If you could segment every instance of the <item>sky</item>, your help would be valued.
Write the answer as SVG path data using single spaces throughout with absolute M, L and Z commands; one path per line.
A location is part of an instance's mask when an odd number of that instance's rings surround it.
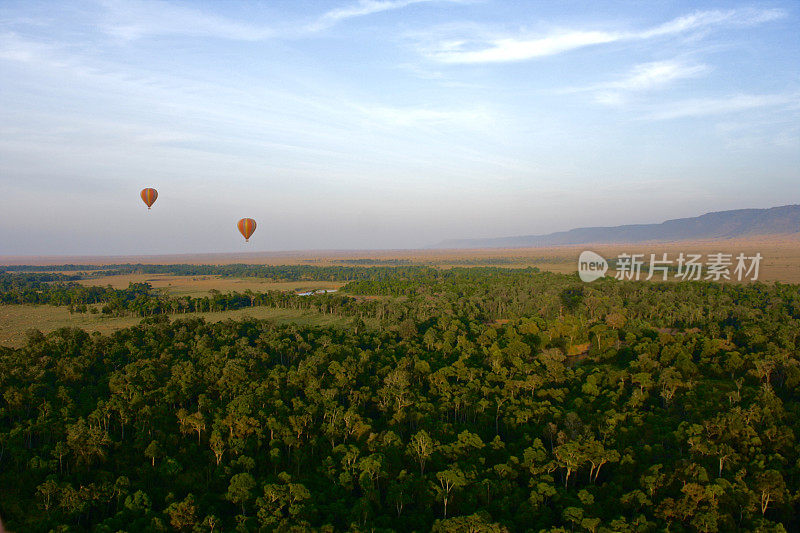
M 149 254 L 299 250 L 419 248 L 447 239 L 540 234 L 584 226 L 652 223 L 719 210 L 800 204 L 800 2 L 640 1 L 611 2 L 462 0 L 206 1 L 103 0 L 79 2 L 1 0 L 0 15 L 0 255 Z M 254 217 L 259 227 L 247 244 L 237 232 L 236 221 Z M 143 187 L 156 187 L 160 197 L 149 212 L 138 196 Z

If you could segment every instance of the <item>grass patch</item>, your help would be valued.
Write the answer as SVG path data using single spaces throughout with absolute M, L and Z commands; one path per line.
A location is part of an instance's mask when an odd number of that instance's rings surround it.
M 214 275 L 204 276 L 178 276 L 166 274 L 127 274 L 121 275 L 92 277 L 78 282 L 86 286 L 110 286 L 116 289 L 123 289 L 128 287 L 130 283 L 148 283 L 156 289 L 165 289 L 171 296 L 207 296 L 210 290 L 214 289 L 224 293 L 232 291 L 243 292 L 249 289 L 255 292 L 262 292 L 270 290 L 291 291 L 298 291 L 302 292 L 317 289 L 337 289 L 342 286 L 343 282 L 313 281 L 276 282 L 260 278 L 231 278 Z
M 39 305 L 0 305 L 0 346 L 19 347 L 25 344 L 25 332 L 30 329 L 38 329 L 44 333 L 48 333 L 63 327 L 76 327 L 91 332 L 109 333 L 138 324 L 142 318 L 133 316 L 113 317 L 91 314 L 70 314 L 66 307 Z M 253 307 L 229 311 L 167 315 L 172 319 L 194 317 L 202 317 L 210 322 L 249 317 L 257 319 L 268 319 L 280 323 L 295 323 L 303 325 L 314 325 L 347 327 L 352 321 L 352 317 L 343 317 L 306 310 L 280 309 L 265 307 Z

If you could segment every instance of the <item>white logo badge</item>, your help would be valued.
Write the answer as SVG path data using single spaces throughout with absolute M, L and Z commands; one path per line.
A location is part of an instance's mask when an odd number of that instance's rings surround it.
M 578 264 L 578 271 L 580 279 L 585 282 L 591 282 L 603 277 L 606 273 L 608 269 L 608 263 L 603 257 L 594 252 L 586 250 L 580 254 Z

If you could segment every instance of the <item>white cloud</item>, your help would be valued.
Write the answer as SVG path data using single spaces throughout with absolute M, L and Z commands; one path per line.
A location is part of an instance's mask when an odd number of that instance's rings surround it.
M 364 167 L 395 159 L 399 168 L 407 150 L 430 153 L 415 160 L 420 166 L 426 161 L 438 168 L 458 167 L 472 158 L 482 158 L 479 164 L 506 167 L 502 158 L 488 156 L 486 146 L 464 148 L 453 133 L 478 132 L 485 138 L 492 135 L 486 126 L 496 122 L 486 109 L 476 106 L 392 105 L 379 98 L 365 101 L 364 96 L 332 91 L 328 88 L 300 91 L 293 88 L 271 88 L 243 85 L 228 79 L 203 80 L 182 77 L 180 72 L 155 77 L 140 69 L 125 69 L 76 53 L 74 49 L 39 44 L 13 35 L 0 33 L 0 57 L 26 65 L 29 71 L 53 81 L 42 86 L 65 101 L 91 101 L 92 106 L 104 108 L 102 119 L 94 120 L 95 114 L 75 115 L 66 110 L 17 113 L 14 117 L 0 116 L 0 122 L 18 126 L 23 131 L 13 132 L 0 142 L 0 150 L 31 155 L 41 152 L 43 144 L 51 152 L 67 146 L 51 160 L 74 156 L 84 162 L 94 161 L 97 146 L 104 145 L 104 159 L 117 157 L 126 162 L 147 153 L 152 157 L 172 159 L 178 154 L 191 153 L 194 158 L 218 163 L 230 157 L 244 166 L 257 164 L 269 152 L 273 170 L 317 177 L 321 161 L 334 161 L 347 167 Z M 56 134 L 57 141 L 43 142 L 37 131 L 53 132 L 62 123 L 76 131 Z M 435 161 L 430 154 L 441 152 L 448 155 Z M 124 100 L 125 106 L 105 105 Z M 131 153 L 132 143 L 142 150 Z M 127 109 L 142 109 L 131 114 Z
M 715 126 L 716 133 L 722 138 L 729 149 L 736 150 L 749 150 L 762 148 L 793 149 L 796 154 L 800 144 L 800 124 L 791 113 L 781 113 L 768 116 L 763 116 L 758 119 L 743 121 L 735 117 L 718 122 Z
M 115 37 L 127 40 L 132 40 L 151 35 L 178 35 L 199 36 L 242 41 L 257 41 L 274 37 L 288 37 L 317 32 L 331 27 L 345 20 L 403 8 L 413 4 L 436 2 L 458 2 L 463 0 L 361 0 L 357 3 L 333 9 L 323 14 L 313 22 L 304 26 L 267 26 L 238 21 L 212 14 L 184 5 L 157 0 L 102 0 L 102 5 L 107 9 L 102 18 L 101 26 L 106 33 Z
M 101 27 L 104 32 L 112 36 L 127 40 L 132 40 L 151 35 L 166 35 L 173 34 L 247 41 L 256 41 L 271 37 L 275 34 L 272 29 L 251 24 L 235 21 L 178 4 L 154 0 L 103 0 L 102 4 L 106 9 L 101 18 Z
M 692 64 L 673 59 L 669 60 L 645 63 L 637 65 L 625 76 L 617 80 L 595 84 L 583 87 L 564 89 L 563 93 L 592 93 L 596 102 L 608 105 L 622 105 L 625 101 L 625 95 L 633 92 L 650 90 L 659 88 L 681 79 L 696 77 L 709 70 L 709 67 L 703 64 Z
M 758 10 L 754 9 L 740 9 L 724 11 L 702 11 L 678 18 L 648 30 L 632 34 L 632 37 L 644 39 L 681 33 L 711 27 L 716 25 L 737 26 L 750 26 L 782 18 L 787 15 L 784 11 L 777 9 Z
M 618 81 L 602 84 L 600 88 L 611 89 L 617 89 L 627 91 L 645 90 L 658 87 L 679 79 L 694 77 L 708 70 L 707 65 L 697 64 L 686 64 L 674 60 L 653 62 L 637 65 L 628 76 Z
M 703 11 L 675 19 L 655 27 L 635 32 L 563 29 L 555 30 L 544 36 L 507 36 L 437 39 L 431 44 L 420 46 L 421 53 L 431 59 L 442 63 L 461 64 L 494 63 L 519 61 L 554 55 L 590 46 L 625 41 L 643 40 L 724 26 L 729 27 L 753 25 L 784 17 L 786 13 L 780 10 L 760 10 L 746 9 L 723 11 Z
M 9 32 L 0 33 L 0 60 L 27 63 L 39 62 L 43 57 L 47 57 L 53 51 L 53 47 L 46 44 L 31 41 L 20 38 L 17 34 Z
M 413 127 L 435 125 L 452 125 L 472 129 L 491 122 L 491 116 L 486 110 L 476 109 L 443 110 L 420 107 L 404 107 L 366 106 L 354 105 L 353 108 L 359 112 L 365 120 L 391 126 Z
M 434 1 L 459 1 L 457 0 L 360 0 L 358 3 L 351 5 L 331 10 L 325 13 L 314 23 L 308 26 L 309 31 L 316 31 L 330 27 L 344 20 L 392 10 L 400 9 L 413 4 L 426 3 Z
M 797 106 L 800 101 L 800 94 L 735 95 L 719 98 L 713 98 L 691 99 L 669 103 L 647 114 L 646 118 L 657 120 L 666 120 L 707 116 L 741 112 L 760 108 L 777 107 L 785 107 L 789 108 Z
M 491 45 L 478 50 L 469 51 L 464 49 L 468 42 L 463 40 L 446 42 L 436 51 L 430 54 L 431 58 L 446 63 L 485 63 L 517 61 L 561 53 L 566 51 L 591 45 L 607 43 L 618 40 L 618 36 L 611 33 L 592 31 L 570 31 L 537 39 L 523 40 L 511 38 L 504 38 L 493 41 Z

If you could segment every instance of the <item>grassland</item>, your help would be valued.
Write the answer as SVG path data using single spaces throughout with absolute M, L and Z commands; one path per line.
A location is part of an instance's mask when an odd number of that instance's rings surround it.
M 539 248 L 455 249 L 450 250 L 430 249 L 407 250 L 321 251 L 291 252 L 259 252 L 231 254 L 159 255 L 147 256 L 108 256 L 0 257 L 0 264 L 92 264 L 133 263 L 158 264 L 180 263 L 199 264 L 226 264 L 237 263 L 279 265 L 299 264 L 323 266 L 332 265 L 356 265 L 355 261 L 369 260 L 373 265 L 390 264 L 400 261 L 404 264 L 422 264 L 446 268 L 456 266 L 499 266 L 510 268 L 534 266 L 544 270 L 563 273 L 576 273 L 577 259 L 581 252 L 588 248 L 610 259 L 621 253 L 667 254 L 674 258 L 679 252 L 708 254 L 719 252 L 737 254 L 741 252 L 750 255 L 759 252 L 763 257 L 760 280 L 800 283 L 800 233 L 785 235 L 699 241 L 661 242 L 627 244 L 591 244 L 576 246 L 559 246 Z M 230 290 L 263 289 L 262 280 L 240 280 L 222 279 L 215 281 L 191 280 L 165 282 L 171 291 L 201 291 L 228 286 Z M 336 288 L 335 284 L 321 282 L 316 288 L 311 282 L 283 288 L 276 285 L 275 289 Z M 91 284 L 103 284 L 102 278 L 91 280 Z M 142 278 L 157 279 L 152 274 Z M 150 282 L 155 286 L 163 281 Z M 182 283 L 189 284 L 184 290 Z M 119 283 L 128 283 L 120 278 Z
M 0 346 L 17 347 L 24 345 L 26 331 L 33 328 L 47 333 L 63 327 L 77 327 L 90 332 L 99 332 L 105 334 L 138 324 L 142 318 L 136 317 L 109 317 L 92 314 L 70 314 L 66 307 L 39 305 L 0 305 Z M 201 317 L 210 322 L 247 317 L 272 320 L 278 323 L 297 323 L 303 325 L 316 325 L 345 327 L 351 322 L 350 318 L 342 317 L 305 310 L 278 309 L 263 307 L 253 307 L 244 309 L 221 312 L 191 313 L 176 315 L 169 315 L 171 319 L 190 317 Z
M 116 289 L 128 288 L 129 283 L 148 283 L 156 289 L 166 289 L 168 293 L 174 296 L 205 296 L 213 289 L 223 292 L 233 291 L 242 292 L 249 290 L 260 292 L 269 290 L 292 291 L 304 292 L 314 289 L 339 289 L 343 283 L 321 281 L 277 282 L 256 278 L 236 278 L 216 276 L 177 276 L 165 274 L 130 274 L 128 275 L 106 276 L 93 277 L 78 282 L 84 285 L 91 286 L 105 286 L 109 285 Z

